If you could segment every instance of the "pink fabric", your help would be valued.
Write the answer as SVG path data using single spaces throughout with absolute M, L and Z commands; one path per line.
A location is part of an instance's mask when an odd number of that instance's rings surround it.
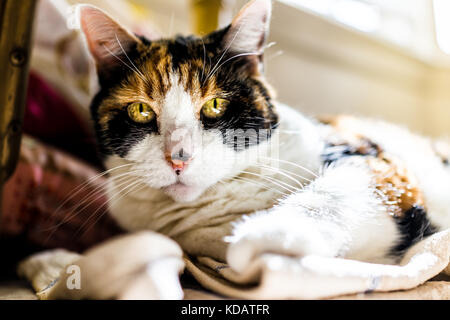
M 106 197 L 103 188 L 104 178 L 95 179 L 86 185 L 80 192 L 76 193 L 77 188 L 86 181 L 98 174 L 100 165 L 97 156 L 94 137 L 88 126 L 69 103 L 37 74 L 30 72 L 26 111 L 24 121 L 24 132 L 34 138 L 24 136 L 20 153 L 20 159 L 14 174 L 4 187 L 2 197 L 2 221 L 0 225 L 1 236 L 11 239 L 21 239 L 33 247 L 46 249 L 55 248 L 64 248 L 76 251 L 81 251 L 109 237 L 122 232 L 107 215 Z M 88 160 L 87 164 L 77 159 Z M 89 198 L 92 193 L 96 196 Z M 35 138 L 43 142 L 38 142 Z
M 104 184 L 104 178 L 93 179 L 98 173 L 96 170 L 64 153 L 25 138 L 25 142 L 22 146 L 20 159 L 16 172 L 6 184 L 3 191 L 1 232 L 3 236 L 14 237 L 25 237 L 31 245 L 44 248 L 64 248 L 76 251 L 81 251 L 89 247 L 121 232 L 114 222 L 108 217 Z M 83 186 L 89 179 L 93 180 Z

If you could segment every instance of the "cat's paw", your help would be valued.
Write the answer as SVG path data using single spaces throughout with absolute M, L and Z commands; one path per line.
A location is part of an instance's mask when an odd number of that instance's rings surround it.
M 285 212 L 281 214 L 269 212 L 247 216 L 241 221 L 234 224 L 233 232 L 231 236 L 227 237 L 225 240 L 230 243 L 227 253 L 227 262 L 236 272 L 243 272 L 251 263 L 255 259 L 260 255 L 264 253 L 272 253 L 299 257 L 311 254 L 325 256 L 333 256 L 336 252 L 336 246 L 331 243 L 327 226 L 318 224 L 319 222 L 311 218 L 307 218 L 300 216 L 296 213 Z
M 184 266 L 181 249 L 174 241 L 164 236 L 150 232 L 142 232 L 135 234 L 123 236 L 113 239 L 90 250 L 78 259 L 72 262 L 61 271 L 59 278 L 44 290 L 38 293 L 41 299 L 123 299 L 127 300 L 162 299 L 178 300 L 183 298 L 183 294 L 179 280 L 179 275 Z

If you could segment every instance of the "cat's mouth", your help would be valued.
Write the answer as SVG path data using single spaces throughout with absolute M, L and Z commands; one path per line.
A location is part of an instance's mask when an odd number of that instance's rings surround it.
M 199 197 L 203 191 L 201 188 L 195 186 L 189 185 L 187 185 L 181 182 L 177 182 L 162 189 L 165 193 L 174 199 L 175 201 L 180 202 L 189 202 L 193 201 Z
M 165 187 L 162 189 L 166 190 L 179 189 L 187 188 L 191 187 L 183 183 L 178 181 L 178 182 L 175 183 Z

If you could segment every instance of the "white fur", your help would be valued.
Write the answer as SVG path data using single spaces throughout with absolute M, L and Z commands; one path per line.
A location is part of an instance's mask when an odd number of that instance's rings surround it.
M 362 119 L 358 119 L 353 128 L 361 134 L 381 146 L 387 152 L 396 156 L 405 162 L 406 166 L 413 174 L 417 178 L 420 190 L 424 193 L 425 201 L 431 222 L 443 229 L 450 227 L 450 168 L 443 165 L 442 159 L 437 156 L 433 146 L 432 140 L 412 133 L 406 128 L 388 123 L 378 120 Z
M 226 239 L 232 244 L 228 252 L 227 260 L 236 271 L 244 271 L 253 258 L 262 253 L 269 252 L 300 256 L 312 254 L 333 257 L 344 257 L 366 261 L 392 262 L 386 258 L 393 244 L 398 240 L 398 233 L 394 221 L 388 217 L 380 200 L 376 196 L 369 168 L 363 164 L 354 161 L 343 161 L 332 167 L 327 168 L 322 175 L 305 188 L 303 192 L 295 193 L 283 201 L 275 208 L 252 215 L 235 224 L 232 236 Z

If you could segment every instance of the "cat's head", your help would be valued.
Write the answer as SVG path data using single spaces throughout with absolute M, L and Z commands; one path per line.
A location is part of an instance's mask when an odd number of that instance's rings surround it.
M 201 38 L 192 36 L 163 39 L 154 34 L 147 38 L 132 34 L 99 9 L 89 6 L 79 6 L 81 27 L 92 55 L 96 62 L 100 85 L 100 91 L 92 103 L 91 109 L 100 147 L 106 158 L 106 164 L 128 163 L 138 179 L 153 188 L 160 189 L 177 201 L 193 201 L 207 189 L 225 178 L 233 176 L 253 163 L 260 152 L 261 147 L 267 145 L 279 121 L 271 101 L 271 96 L 262 74 L 262 64 L 263 52 L 266 42 L 271 12 L 271 0 L 254 0 L 244 7 L 229 26 Z

